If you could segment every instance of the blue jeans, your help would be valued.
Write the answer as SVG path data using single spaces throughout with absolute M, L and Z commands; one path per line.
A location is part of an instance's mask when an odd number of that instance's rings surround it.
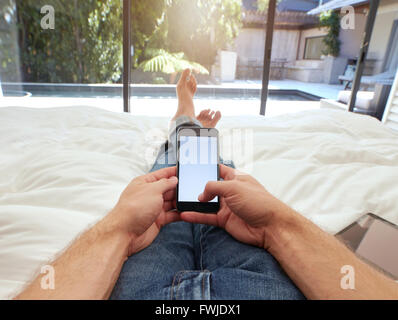
M 211 226 L 190 224 L 185 222 L 176 222 L 163 227 L 158 236 L 150 246 L 129 258 L 125 263 L 110 299 L 165 300 L 174 300 L 187 299 L 191 300 L 244 299 L 262 300 L 267 299 L 304 299 L 303 295 L 286 275 L 276 260 L 265 250 L 239 242 L 222 229 Z M 191 121 L 188 117 L 180 117 L 176 122 L 170 133 L 168 147 L 162 149 L 151 171 L 175 165 L 176 145 L 176 129 L 182 126 L 200 126 L 200 123 Z

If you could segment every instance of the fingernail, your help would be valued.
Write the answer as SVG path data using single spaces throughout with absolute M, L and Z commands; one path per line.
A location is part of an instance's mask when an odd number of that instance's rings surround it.
M 173 176 L 174 177 L 169 178 L 169 180 L 175 183 L 179 182 L 178 181 L 177 177 Z

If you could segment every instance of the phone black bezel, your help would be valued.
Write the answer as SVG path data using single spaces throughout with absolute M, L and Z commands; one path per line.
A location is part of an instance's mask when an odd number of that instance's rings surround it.
M 220 181 L 220 172 L 219 165 L 220 161 L 219 152 L 219 137 L 218 130 L 214 128 L 185 127 L 181 127 L 177 132 L 177 177 L 179 177 L 179 158 L 180 140 L 180 136 L 200 136 L 205 132 L 207 133 L 201 136 L 212 137 L 217 137 L 217 180 Z M 179 212 L 189 211 L 193 211 L 205 213 L 215 213 L 219 211 L 220 207 L 220 200 L 218 196 L 218 202 L 182 202 L 178 201 L 178 197 L 179 183 L 178 183 L 176 191 L 176 205 Z

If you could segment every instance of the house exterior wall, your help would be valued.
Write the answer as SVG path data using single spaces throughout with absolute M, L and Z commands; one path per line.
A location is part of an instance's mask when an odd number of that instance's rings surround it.
M 258 28 L 243 28 L 235 41 L 235 46 L 234 50 L 237 52 L 240 63 L 244 65 L 247 65 L 249 61 L 256 61 L 258 65 L 262 65 L 264 57 L 265 39 L 265 30 Z M 299 30 L 290 30 L 276 29 L 274 31 L 272 53 L 271 60 L 284 60 L 291 62 L 296 60 L 297 50 L 299 38 Z
M 367 59 L 376 59 L 375 63 L 374 72 L 376 74 L 382 72 L 382 67 L 387 49 L 393 25 L 394 21 L 398 19 L 398 1 L 394 0 L 384 0 L 380 3 L 370 44 Z
M 316 27 L 314 28 L 303 30 L 301 32 L 301 37 L 299 45 L 299 49 L 298 60 L 304 59 L 304 57 L 306 38 L 308 38 L 322 36 L 326 35 L 327 34 L 327 30 L 324 28 L 320 28 Z
M 247 65 L 249 61 L 257 61 L 258 63 L 262 63 L 264 57 L 265 37 L 265 30 L 258 28 L 243 28 L 240 32 L 238 36 L 235 40 L 235 51 L 237 52 L 238 58 L 239 63 L 243 65 Z
M 363 12 L 355 14 L 355 25 L 353 30 L 347 29 L 340 29 L 340 34 L 339 38 L 341 42 L 340 51 L 340 56 L 345 58 L 352 59 L 356 59 L 360 50 L 361 45 L 365 28 L 367 18 L 365 13 L 361 10 Z
M 286 30 L 280 29 L 275 31 L 273 39 L 272 53 L 271 60 L 285 60 L 288 62 L 294 62 L 296 59 L 298 46 L 300 35 L 300 30 Z

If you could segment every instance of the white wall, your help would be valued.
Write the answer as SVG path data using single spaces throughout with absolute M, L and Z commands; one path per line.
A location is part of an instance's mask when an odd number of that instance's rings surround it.
M 271 59 L 273 60 L 284 59 L 289 62 L 292 62 L 296 60 L 299 37 L 300 31 L 296 30 L 275 30 L 274 36 L 273 38 L 272 55 Z
M 249 60 L 255 60 L 261 63 L 264 57 L 265 37 L 265 32 L 263 29 L 247 28 L 243 28 L 235 41 L 235 49 L 237 53 L 239 59 L 241 63 L 246 65 Z
M 238 57 L 241 63 L 246 64 L 250 60 L 256 60 L 259 64 L 263 64 L 265 41 L 265 32 L 262 28 L 254 29 L 245 28 L 247 29 L 242 29 L 239 35 L 235 41 L 235 49 L 238 55 Z M 288 61 L 292 61 L 296 60 L 297 48 L 299 37 L 299 30 L 287 30 L 275 29 L 273 39 L 272 55 L 271 59 L 273 60 L 284 59 Z

